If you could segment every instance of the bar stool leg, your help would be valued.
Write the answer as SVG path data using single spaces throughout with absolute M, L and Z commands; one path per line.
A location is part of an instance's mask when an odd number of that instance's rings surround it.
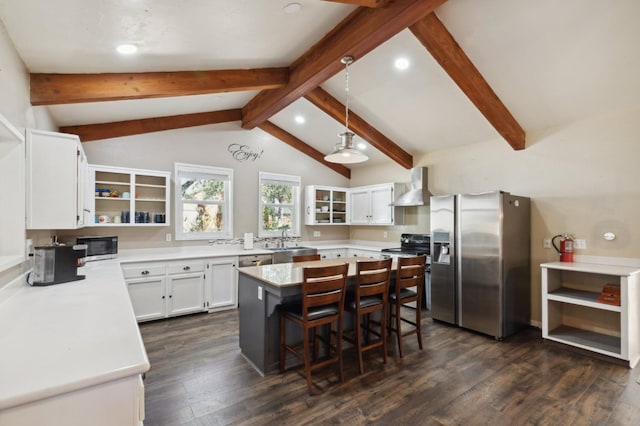
M 308 332 L 310 331 L 315 334 L 315 331 L 304 329 L 304 333 L 303 341 L 304 353 L 304 358 L 306 378 L 307 386 L 309 394 L 311 394 L 312 390 L 311 371 L 311 352 Z
M 387 364 L 387 326 L 386 322 L 387 310 L 388 306 L 384 306 L 381 313 L 380 324 L 380 332 L 382 341 L 383 355 L 383 364 Z
M 403 356 L 402 345 L 402 338 L 401 323 L 402 323 L 400 315 L 401 315 L 401 304 L 398 302 L 396 302 L 394 308 L 395 308 L 396 332 L 397 341 L 398 345 L 399 355 L 402 359 Z
M 422 350 L 423 348 L 422 338 L 421 325 L 421 309 L 418 307 L 416 310 L 416 322 L 415 320 L 416 326 L 416 332 L 418 340 L 419 345 L 419 349 Z M 416 302 L 419 304 L 420 302 L 421 301 Z
M 364 373 L 363 357 L 362 344 L 362 329 L 361 318 L 356 312 L 355 319 L 354 329 L 355 333 L 356 347 L 358 354 L 358 359 L 360 374 Z

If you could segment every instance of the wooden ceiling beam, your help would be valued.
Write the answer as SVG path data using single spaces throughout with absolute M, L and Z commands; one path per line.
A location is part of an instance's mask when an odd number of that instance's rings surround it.
M 239 91 L 272 89 L 284 86 L 288 80 L 288 68 L 264 68 L 260 69 L 193 71 L 131 73 L 79 74 L 30 74 L 30 95 L 32 105 L 46 105 L 138 99 L 181 96 Z
M 324 158 L 325 154 L 322 153 L 271 122 L 270 121 L 266 121 L 257 126 L 262 130 L 319 162 L 345 177 L 349 179 L 351 178 L 351 170 L 343 165 L 325 161 Z
M 458 44 L 434 13 L 431 13 L 419 21 L 409 27 L 415 36 L 425 47 L 452 79 L 498 132 L 515 150 L 521 150 L 525 148 L 525 132 Z
M 259 125 L 342 70 L 343 66 L 340 61 L 344 56 L 351 55 L 357 60 L 398 33 L 421 19 L 447 0 L 403 0 L 392 2 L 384 8 L 358 8 L 342 21 L 318 42 L 308 50 L 290 66 L 289 81 L 284 87 L 268 91 L 262 91 L 243 107 L 243 128 L 250 129 Z
M 355 5 L 364 7 L 377 8 L 383 7 L 390 3 L 391 0 L 324 0 L 324 1 L 341 3 Z
M 219 111 L 150 118 L 97 124 L 68 126 L 58 128 L 60 132 L 74 134 L 78 135 L 83 142 L 135 135 L 182 128 L 214 124 L 241 120 L 241 109 L 232 109 Z
M 351 110 L 349 111 L 349 128 L 356 134 L 367 141 L 374 147 L 402 166 L 408 169 L 413 167 L 413 157 L 399 146 Z M 345 106 L 339 101 L 323 89 L 318 87 L 305 95 L 304 97 L 317 107 L 330 116 L 341 123 L 345 123 Z

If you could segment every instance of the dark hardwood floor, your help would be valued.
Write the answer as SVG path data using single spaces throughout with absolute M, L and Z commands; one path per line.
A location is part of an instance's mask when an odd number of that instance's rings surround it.
M 340 384 L 333 367 L 314 373 L 315 393 L 309 397 L 303 376 L 295 370 L 261 377 L 240 354 L 238 343 L 238 311 L 201 314 L 141 324 L 140 329 L 152 366 L 145 379 L 146 399 L 146 425 L 269 425 L 330 424 L 441 425 L 640 425 L 640 384 L 636 381 L 640 368 L 631 369 L 606 360 L 568 350 L 564 346 L 542 341 L 540 329 L 525 330 L 498 343 L 495 339 L 432 321 L 425 312 L 423 324 L 424 349 L 419 351 L 415 335 L 406 339 L 403 359 L 397 358 L 397 349 L 390 344 L 388 365 L 384 365 L 375 350 L 365 354 L 365 374 L 359 376 L 355 351 L 345 350 L 345 382 Z

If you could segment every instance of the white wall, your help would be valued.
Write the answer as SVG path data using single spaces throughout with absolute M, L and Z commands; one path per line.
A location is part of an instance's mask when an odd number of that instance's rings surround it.
M 42 108 L 36 109 L 31 107 L 29 95 L 29 78 L 28 73 L 5 30 L 4 24 L 0 20 L 0 113 L 16 127 L 20 129 L 27 127 L 37 127 L 40 122 L 44 128 L 50 128 L 51 120 L 47 110 Z M 29 267 L 30 262 L 26 262 L 0 274 L 0 286 L 14 278 L 24 269 Z M 2 209 L 23 209 L 25 206 L 15 205 L 15 198 L 8 194 L 0 194 L 5 199 Z M 2 174 L 3 170 L 0 170 L 0 180 L 5 181 L 9 180 L 17 183 L 16 176 L 7 176 Z M 7 237 L 0 234 L 0 238 Z
M 4 24 L 0 20 L 0 112 L 15 126 L 21 128 L 27 127 L 51 130 L 57 129 L 45 107 L 32 107 L 30 103 L 29 82 L 29 74 L 25 67 L 5 29 Z
M 259 129 L 247 130 L 242 129 L 239 122 L 181 129 L 85 143 L 84 148 L 90 163 L 136 168 L 173 171 L 175 162 L 234 168 L 234 237 L 242 237 L 244 232 L 253 232 L 256 237 L 258 233 L 258 171 L 265 171 L 302 176 L 302 186 L 318 184 L 344 187 L 350 185 L 347 179 Z M 168 228 L 152 228 L 146 229 L 122 228 L 119 233 L 121 247 L 149 247 L 175 245 L 201 244 L 205 242 L 165 242 L 165 233 L 174 231 L 172 226 Z M 348 227 L 309 227 L 303 225 L 301 239 L 306 240 L 344 240 L 349 238 Z M 262 153 L 257 160 L 237 161 L 228 150 L 231 144 L 246 145 L 253 153 Z M 89 229 L 60 235 L 74 235 L 80 233 L 113 234 L 114 228 L 106 229 Z M 321 237 L 312 237 L 315 230 L 321 231 Z
M 640 109 L 615 112 L 527 135 L 527 149 L 515 152 L 501 139 L 457 148 L 437 151 L 414 160 L 415 165 L 429 167 L 429 188 L 434 195 L 490 191 L 498 189 L 532 198 L 532 221 L 531 226 L 533 319 L 540 320 L 540 263 L 559 259 L 554 249 L 542 249 L 543 239 L 566 231 L 587 242 L 587 250 L 576 250 L 575 254 L 640 258 L 640 229 L 637 217 L 640 210 L 640 119 Z M 408 172 L 396 166 L 377 167 L 374 173 L 366 169 L 356 169 L 352 181 L 358 184 L 370 183 L 379 176 L 389 178 L 396 172 L 406 181 L 410 178 Z M 418 206 L 419 223 L 428 223 L 428 209 Z M 366 238 L 366 229 L 353 229 L 351 237 Z M 602 236 L 607 231 L 614 232 L 617 237 L 614 241 L 605 241 Z M 426 232 L 423 225 L 413 227 L 413 232 Z M 379 230 L 369 230 L 369 234 L 378 234 Z

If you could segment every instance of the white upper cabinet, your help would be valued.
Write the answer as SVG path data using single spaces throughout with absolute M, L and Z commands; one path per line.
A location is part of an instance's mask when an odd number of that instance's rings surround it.
M 27 229 L 74 229 L 82 227 L 89 218 L 89 213 L 86 208 L 85 188 L 87 177 L 87 160 L 78 136 L 69 134 L 27 129 L 26 134 L 26 198 L 26 225 Z
M 25 256 L 25 183 L 24 178 L 25 146 L 23 134 L 0 114 L 0 192 L 10 203 L 0 210 L 0 272 L 24 261 Z
M 389 225 L 398 224 L 395 215 L 395 208 L 389 205 L 394 202 L 395 184 L 390 183 L 353 188 L 350 191 L 351 225 Z

